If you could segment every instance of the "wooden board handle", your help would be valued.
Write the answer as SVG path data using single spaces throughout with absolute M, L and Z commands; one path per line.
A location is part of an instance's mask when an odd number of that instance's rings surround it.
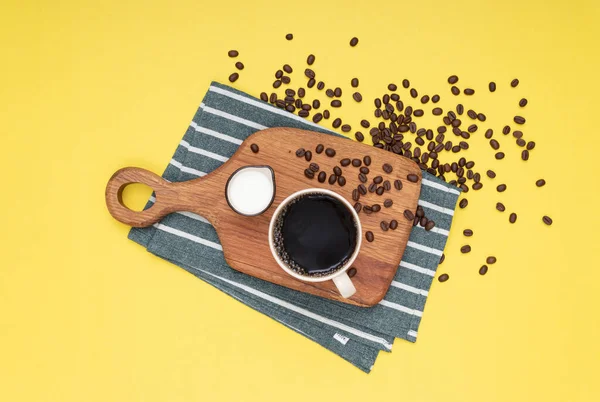
M 169 183 L 155 173 L 141 168 L 133 167 L 126 167 L 115 172 L 108 182 L 105 194 L 107 207 L 109 212 L 116 220 L 133 227 L 147 227 L 157 222 L 170 213 L 177 211 L 189 211 L 193 208 L 183 195 L 185 194 L 184 187 L 175 183 Z M 155 193 L 155 200 L 154 205 L 147 209 L 142 211 L 133 211 L 123 204 L 122 193 L 126 186 L 134 183 L 139 183 L 144 184 L 152 188 Z

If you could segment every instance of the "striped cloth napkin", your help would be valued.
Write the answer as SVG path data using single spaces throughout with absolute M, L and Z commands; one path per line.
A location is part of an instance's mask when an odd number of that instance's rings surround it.
M 173 213 L 151 227 L 131 230 L 129 238 L 145 247 L 148 251 L 177 265 L 233 297 L 336 353 L 365 372 L 370 372 L 380 350 L 390 352 L 395 337 L 415 342 L 431 284 L 446 242 L 459 192 L 456 188 L 423 171 L 422 189 L 418 203 L 426 210 L 426 215 L 437 223 L 432 231 L 426 231 L 420 226 L 413 227 L 406 250 L 392 285 L 385 297 L 378 305 L 370 308 L 361 308 L 299 292 L 255 278 L 232 269 L 226 264 L 217 234 L 208 221 L 200 216 L 188 212 Z M 174 182 L 191 180 L 211 172 L 230 158 L 245 138 L 258 130 L 270 127 L 291 127 L 338 135 L 298 116 L 282 110 L 242 92 L 218 83 L 212 83 L 208 91 L 163 175 L 165 179 Z M 146 207 L 151 206 L 154 200 L 152 196 Z

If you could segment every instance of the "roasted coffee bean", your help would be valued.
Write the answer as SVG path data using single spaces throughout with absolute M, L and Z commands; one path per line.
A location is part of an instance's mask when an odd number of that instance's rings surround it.
M 432 110 L 432 114 L 435 115 L 440 115 L 444 112 L 443 111 L 441 108 L 437 107 L 433 109 Z
M 281 82 L 284 84 L 289 84 L 291 82 L 291 78 L 287 76 L 283 76 L 281 79 Z
M 268 102 L 269 100 L 268 96 L 265 92 L 261 92 L 260 97 L 261 100 L 265 102 Z
M 483 184 L 481 182 L 477 182 L 473 184 L 472 187 L 473 190 L 480 190 L 483 186 Z
M 413 108 L 411 106 L 407 106 L 404 112 L 405 118 L 412 115 Z M 406 120 L 407 119 L 405 119 L 405 123 L 407 123 Z
M 312 152 L 307 150 L 304 155 L 304 156 L 306 160 L 306 161 L 310 161 L 312 158 Z
M 312 179 L 314 178 L 314 173 L 313 171 L 309 169 L 305 169 L 304 174 L 307 178 Z
M 352 96 L 355 101 L 357 102 L 361 102 L 362 100 L 362 95 L 358 92 L 354 92 Z
M 524 117 L 520 116 L 515 116 L 513 120 L 515 123 L 520 124 L 520 125 L 525 124 L 526 120 Z
M 334 166 L 333 169 L 333 171 L 336 176 L 340 176 L 342 175 L 342 171 L 340 167 L 338 166 Z
M 394 230 L 398 227 L 398 223 L 397 220 L 391 220 L 389 224 L 389 229 Z
M 377 191 L 375 191 L 378 196 L 379 194 L 379 196 L 383 194 L 385 190 L 383 186 L 379 186 L 376 190 Z
M 228 52 L 228 56 L 232 58 L 234 58 L 238 56 L 239 54 L 240 53 L 236 50 L 231 50 L 229 51 Z
M 448 79 L 448 83 L 453 84 L 457 83 L 459 79 L 458 78 L 456 75 L 451 75 Z
M 495 263 L 496 263 L 497 260 L 496 257 L 492 256 L 490 256 L 486 258 L 486 263 L 491 265 Z
M 526 149 L 529 150 L 533 150 L 535 146 L 535 142 L 531 141 L 530 140 L 527 144 Z
M 409 80 L 407 79 L 403 79 L 402 84 L 403 87 L 405 88 L 409 88 L 410 84 Z
M 518 86 L 519 82 L 519 80 L 517 79 L 513 79 L 510 84 L 513 88 Z
M 451 89 L 452 94 L 454 95 L 458 95 L 460 94 L 460 90 L 456 86 L 452 86 Z
M 359 86 L 359 82 L 358 78 L 352 78 L 351 81 L 351 86 L 355 88 Z
M 489 87 L 489 91 L 491 92 L 495 92 L 496 88 L 496 83 L 494 82 L 490 82 L 488 86 Z
M 432 102 L 435 103 L 439 102 L 440 98 L 440 96 L 436 94 L 432 96 L 431 99 Z
M 341 160 L 340 161 L 341 166 L 345 167 L 349 165 L 350 165 L 351 161 L 349 158 L 345 158 Z
M 473 235 L 473 231 L 470 229 L 466 229 L 463 231 L 463 235 L 467 237 L 469 237 Z
M 487 170 L 487 172 L 486 173 L 489 178 L 494 178 L 496 177 L 496 173 L 495 172 L 491 170 Z
M 288 72 L 288 74 L 293 72 L 293 70 L 291 66 L 287 64 L 286 63 L 283 67 L 283 69 L 287 74 Z
M 370 166 L 371 162 L 371 157 L 369 156 L 365 156 L 363 159 L 363 161 L 365 165 L 366 166 Z
M 393 171 L 393 167 L 390 164 L 386 163 L 382 166 L 383 171 L 389 174 L 390 173 Z
M 400 181 L 402 180 L 397 179 L 395 180 L 394 181 L 394 186 L 396 190 L 401 190 L 403 186 L 402 182 Z
M 488 271 L 488 266 L 486 265 L 482 265 L 480 269 L 479 270 L 479 274 L 481 275 L 485 275 Z
M 370 126 L 370 122 L 366 120 L 362 119 L 360 123 L 363 128 L 369 128 Z
M 389 91 L 395 91 L 397 90 L 397 86 L 398 85 L 392 83 L 388 84 L 388 87 L 387 87 Z
M 385 190 L 386 191 L 390 191 L 391 189 L 391 184 L 389 180 L 385 180 L 383 183 L 383 187 Z
M 469 245 L 465 245 L 463 246 L 462 246 L 460 250 L 462 254 L 463 253 L 469 253 L 471 250 L 471 246 Z
M 367 189 L 365 185 L 364 184 L 360 184 L 357 188 L 360 194 L 362 195 L 366 195 L 367 193 Z
M 293 39 L 293 34 L 289 33 L 285 35 L 285 37 L 288 41 Z
M 477 114 L 474 110 L 470 109 L 467 112 L 467 114 L 470 118 L 475 120 L 476 118 L 477 120 Z
M 357 269 L 355 267 L 351 267 L 347 272 L 348 276 L 349 277 L 351 278 L 355 276 L 357 272 Z
M 463 149 L 467 149 L 469 148 L 469 144 L 468 143 L 464 141 L 460 141 L 459 144 L 460 148 Z
M 275 93 L 271 93 L 269 100 L 270 103 L 274 104 L 277 100 L 277 94 Z
M 468 200 L 465 198 L 463 198 L 459 203 L 459 207 L 462 209 L 464 209 L 468 204 Z
M 362 163 L 363 162 L 359 159 L 352 159 L 351 164 L 352 162 L 352 166 L 356 167 L 360 167 Z
M 296 93 L 293 89 L 289 88 L 285 90 L 285 94 L 290 97 L 294 97 L 296 94 Z
M 308 110 L 312 109 L 310 105 L 306 104 L 306 105 L 303 104 L 301 99 L 296 99 L 294 103 L 295 107 L 299 109 L 303 109 L 301 110 L 304 111 L 308 113 Z
M 494 150 L 498 150 L 500 146 L 499 142 L 497 140 L 493 139 L 491 139 L 489 143 Z
M 317 154 L 321 154 L 323 152 L 324 148 L 323 144 L 318 144 L 315 149 L 315 151 Z
M 486 115 L 482 113 L 478 113 L 477 118 L 478 120 L 484 122 L 482 121 L 486 121 Z
M 351 130 L 351 126 L 347 124 L 345 124 L 341 126 L 342 133 L 343 132 L 350 132 Z
M 359 169 L 361 173 L 365 174 L 365 175 L 369 173 L 370 169 L 364 166 L 361 166 L 363 167 L 359 167 L 361 168 Z
M 414 183 L 418 182 L 419 179 L 418 176 L 419 175 L 413 174 L 412 173 L 407 175 L 407 180 Z
M 326 175 L 327 176 L 325 172 L 321 171 L 318 176 L 318 180 L 320 183 L 324 183 L 326 179 Z
M 300 110 L 298 113 L 299 116 L 304 118 L 308 117 L 310 113 L 306 110 Z
M 259 151 L 259 147 L 258 145 L 253 143 L 250 147 L 253 153 L 258 153 Z
M 314 123 L 317 123 L 321 121 L 323 117 L 323 114 L 320 113 L 316 113 L 313 117 L 313 119 L 312 119 Z
M 432 220 L 428 220 L 428 221 L 424 226 L 426 231 L 429 231 L 435 227 L 435 222 Z
M 337 181 L 339 186 L 343 187 L 346 183 L 346 180 L 344 176 L 338 176 L 338 177 Z
M 307 63 L 308 65 L 312 65 L 315 61 L 315 56 L 312 54 L 310 54 L 307 58 Z
M 463 91 L 465 95 L 469 95 L 469 96 L 474 94 L 475 92 L 476 91 L 470 88 L 465 88 L 467 89 L 463 89 L 465 90 Z
M 475 166 L 475 162 L 471 161 L 467 161 L 469 162 L 466 162 L 465 167 L 468 169 L 470 169 L 474 167 Z
M 521 138 L 519 138 L 516 140 L 516 144 L 521 147 L 524 147 L 526 144 L 525 140 Z
M 373 242 L 374 240 L 374 236 L 372 232 L 371 231 L 367 231 L 365 235 L 367 241 L 369 242 Z
M 383 207 L 389 208 L 393 205 L 393 201 L 390 199 L 386 199 L 383 204 L 385 206 Z
M 283 71 L 281 70 L 277 70 L 275 74 L 275 78 L 277 79 L 281 79 L 283 75 Z
M 278 99 L 275 104 L 276 104 L 277 107 L 281 108 L 285 108 L 285 103 L 282 99 Z
M 334 174 L 332 174 L 329 176 L 328 183 L 331 185 L 335 184 L 337 180 L 337 176 Z
M 451 124 L 454 128 L 458 128 L 461 124 L 463 122 L 459 119 L 454 119 Z
M 418 97 L 418 93 L 416 89 L 415 88 L 411 88 L 410 90 L 410 94 L 412 98 L 416 98 Z
M 437 132 L 440 134 L 442 134 L 446 132 L 447 130 L 448 129 L 444 126 L 440 126 L 438 127 L 437 128 Z
M 369 193 L 370 192 L 373 193 L 375 192 L 377 188 L 377 184 L 375 183 L 371 183 L 368 188 Z
M 496 209 L 501 212 L 504 212 L 505 211 L 505 207 L 503 203 L 499 202 L 497 202 L 496 205 Z
M 364 134 L 363 136 L 362 132 L 358 131 L 355 134 L 355 139 L 359 142 L 363 142 L 364 140 Z
M 545 185 L 546 183 L 544 179 L 540 179 L 538 180 L 537 180 L 535 184 L 536 184 L 537 187 L 541 187 Z
M 337 100 L 332 100 L 330 104 L 333 107 L 341 107 L 342 103 L 341 101 L 336 99 Z
M 319 81 L 317 85 L 317 89 L 320 90 L 324 89 L 325 85 L 326 84 L 322 81 Z
M 467 130 L 469 133 L 473 133 L 477 131 L 478 127 L 477 125 L 474 124 L 470 125 L 467 129 Z
M 506 184 L 501 184 L 497 186 L 497 191 L 500 192 L 504 192 L 507 188 Z
M 316 82 L 317 81 L 313 78 L 309 79 L 307 83 L 307 87 L 310 88 L 314 87 L 314 86 Z
M 391 94 L 390 97 L 391 101 L 397 102 L 400 98 L 398 94 L 394 93 L 395 94 Z
M 415 217 L 415 216 L 412 211 L 408 210 L 405 210 L 403 214 L 406 219 L 410 221 L 412 221 Z
M 334 94 L 336 97 L 340 97 L 342 96 L 342 92 L 341 88 L 337 87 L 334 90 Z
M 424 111 L 421 109 L 416 109 L 415 111 L 414 109 L 413 115 L 417 117 L 420 117 L 424 115 Z
M 445 273 L 443 274 L 438 277 L 438 281 L 441 282 L 445 282 L 449 279 L 449 275 Z
M 426 227 L 424 226 L 428 223 L 428 219 L 425 217 L 421 217 L 419 223 L 422 227 Z
M 375 184 L 379 184 L 382 183 L 383 179 L 382 176 L 378 176 L 374 177 L 373 181 Z
M 367 178 L 365 174 L 364 173 L 360 173 L 358 176 L 358 177 L 361 182 L 361 183 L 365 183 L 367 182 Z
M 511 223 L 515 223 L 517 219 L 517 214 L 513 212 L 513 213 L 510 214 L 509 218 L 509 222 Z
M 309 165 L 309 169 L 316 173 L 317 172 L 318 172 L 320 168 L 318 164 L 316 163 L 312 163 Z
M 272 85 L 274 89 L 275 88 L 279 88 L 282 84 L 281 80 L 275 80 Z
M 517 139 L 522 137 L 523 136 L 523 132 L 518 130 L 515 130 L 513 133 L 513 137 L 517 138 Z
M 381 210 L 381 206 L 378 204 L 373 204 L 371 207 L 372 211 L 375 212 L 379 212 Z
M 552 220 L 549 216 L 543 216 L 543 219 L 542 217 L 543 222 L 547 225 L 552 225 L 553 221 Z
M 342 125 L 342 121 L 341 118 L 336 118 L 332 123 L 332 127 L 334 128 L 338 128 Z
M 422 96 L 420 100 L 422 104 L 424 104 L 428 103 L 430 99 L 428 95 L 423 95 L 425 96 Z
M 354 201 L 358 201 L 360 197 L 360 195 L 357 189 L 353 189 L 355 190 L 352 190 L 352 198 Z
M 307 68 L 304 72 L 305 76 L 309 78 L 315 78 L 315 73 L 312 69 Z
M 334 157 L 336 155 L 336 151 L 332 148 L 326 148 L 325 153 L 328 157 Z
M 372 212 L 372 210 L 370 206 L 365 205 L 363 208 L 363 211 L 367 214 L 371 214 Z
M 389 228 L 389 226 L 387 222 L 383 221 L 381 221 L 380 224 L 380 226 L 383 231 L 387 231 Z
M 234 82 L 239 78 L 239 74 L 238 73 L 234 73 L 232 74 L 228 77 L 229 81 L 233 83 Z
M 354 47 L 355 46 L 357 45 L 359 40 L 357 39 L 359 38 L 353 37 L 350 41 L 350 46 Z
M 296 156 L 299 157 L 303 157 L 305 155 L 306 151 L 304 148 L 299 148 L 296 152 Z
M 523 161 L 527 161 L 529 158 L 529 152 L 527 149 L 522 151 L 521 157 Z

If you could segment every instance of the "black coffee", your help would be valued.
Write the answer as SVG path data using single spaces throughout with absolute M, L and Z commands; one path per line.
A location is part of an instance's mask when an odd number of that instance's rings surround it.
M 324 276 L 330 274 L 344 265 L 352 255 L 356 247 L 357 235 L 357 228 L 351 211 L 339 200 L 328 195 L 314 193 L 302 195 L 287 205 L 278 218 L 274 230 L 274 239 L 275 247 L 282 261 L 298 274 L 312 276 Z

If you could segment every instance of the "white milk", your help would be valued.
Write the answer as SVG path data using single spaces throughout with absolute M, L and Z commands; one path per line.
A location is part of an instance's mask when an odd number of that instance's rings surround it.
M 239 170 L 231 177 L 228 183 L 226 191 L 228 201 L 231 207 L 237 212 L 244 215 L 256 215 L 265 211 L 272 203 L 275 190 L 272 169 L 265 167 L 247 167 Z

